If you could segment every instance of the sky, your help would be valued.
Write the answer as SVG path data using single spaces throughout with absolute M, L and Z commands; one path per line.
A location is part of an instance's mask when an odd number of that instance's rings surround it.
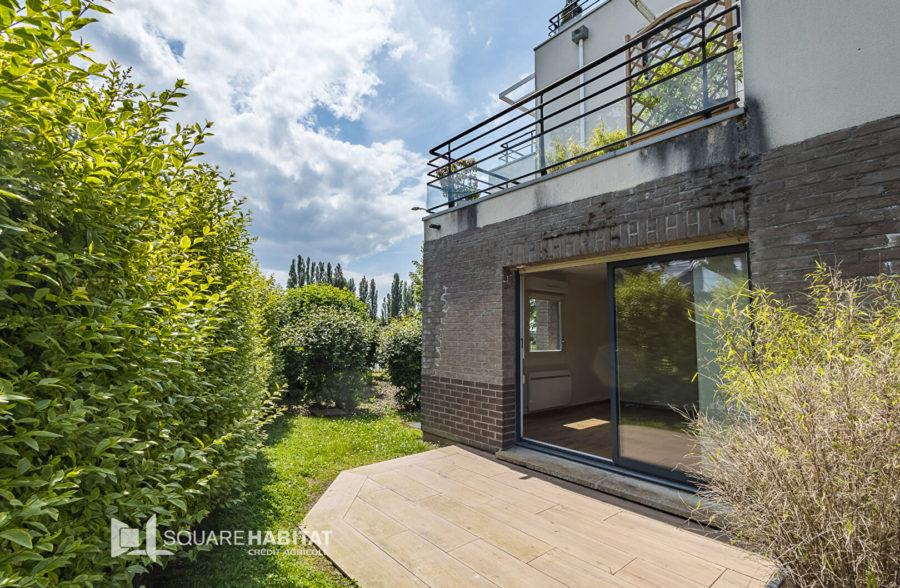
M 111 5 L 114 15 L 104 15 L 81 33 L 95 52 L 94 59 L 131 67 L 134 80 L 151 92 L 171 88 L 177 79 L 185 79 L 189 93 L 171 122 L 214 121 L 214 136 L 205 147 L 208 161 L 236 174 L 235 190 L 252 214 L 250 230 L 261 269 L 285 284 L 290 263 L 298 254 L 342 265 L 346 277 L 375 277 L 380 296 L 386 294 L 395 271 L 405 279 L 421 249 L 423 213 L 410 210 L 425 203 L 427 150 L 504 107 L 496 94 L 533 71 L 533 48 L 547 37 L 547 19 L 565 3 L 531 0 L 484 0 L 479 3 L 419 0 L 118 0 Z

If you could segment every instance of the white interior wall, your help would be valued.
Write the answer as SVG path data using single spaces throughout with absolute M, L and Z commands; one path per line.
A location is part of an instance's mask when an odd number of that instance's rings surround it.
M 595 268 L 604 270 L 598 275 L 586 275 L 580 272 L 560 270 L 526 276 L 523 281 L 527 300 L 529 291 L 536 288 L 536 283 L 547 279 L 564 283 L 566 290 L 563 305 L 563 337 L 565 341 L 562 352 L 530 352 L 526 346 L 524 358 L 525 383 L 532 372 L 567 370 L 571 376 L 572 390 L 571 405 L 610 399 L 607 295 L 605 269 L 602 265 Z

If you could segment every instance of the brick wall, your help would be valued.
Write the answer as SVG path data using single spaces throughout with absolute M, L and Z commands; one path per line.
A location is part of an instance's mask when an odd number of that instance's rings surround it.
M 753 282 L 786 295 L 799 289 L 817 259 L 841 263 L 846 274 L 863 275 L 900 270 L 900 119 L 893 117 L 757 155 L 742 156 L 729 164 L 672 176 L 617 192 L 607 193 L 426 242 L 424 255 L 422 424 L 425 435 L 463 442 L 484 449 L 498 449 L 515 442 L 515 266 L 689 242 L 701 249 L 705 240 L 734 235 L 749 235 Z

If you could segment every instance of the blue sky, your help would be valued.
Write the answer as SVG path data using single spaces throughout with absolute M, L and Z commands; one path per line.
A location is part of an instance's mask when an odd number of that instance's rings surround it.
M 131 68 L 134 79 L 154 91 L 168 88 L 181 77 L 190 85 L 176 122 L 215 121 L 214 137 L 206 147 L 209 161 L 237 174 L 236 193 L 245 198 L 253 217 L 251 232 L 258 240 L 254 247 L 262 268 L 284 283 L 291 260 L 296 254 L 342 263 L 346 275 L 375 277 L 382 296 L 394 271 L 406 277 L 421 247 L 421 214 L 410 209 L 424 203 L 427 150 L 501 107 L 497 93 L 533 70 L 533 47 L 546 38 L 548 18 L 565 3 L 530 0 L 466 2 L 419 0 L 152 0 L 121 0 L 112 4 L 113 16 L 106 16 L 83 32 L 100 60 L 114 60 Z

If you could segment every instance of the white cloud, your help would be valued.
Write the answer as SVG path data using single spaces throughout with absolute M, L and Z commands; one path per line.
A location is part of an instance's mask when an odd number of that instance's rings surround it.
M 247 197 L 252 213 L 257 252 L 265 267 L 276 267 L 300 252 L 322 259 L 351 259 L 377 252 L 421 230 L 418 214 L 409 210 L 423 200 L 425 158 L 397 139 L 363 144 L 341 137 L 339 121 L 358 121 L 384 89 L 378 74 L 378 60 L 391 59 L 415 85 L 448 102 L 457 97 L 452 81 L 454 46 L 450 31 L 432 24 L 415 0 L 269 0 L 264 3 L 230 0 L 211 3 L 205 0 L 121 0 L 114 5 L 115 15 L 103 19 L 85 34 L 103 59 L 113 58 L 134 69 L 134 78 L 154 90 L 170 87 L 178 77 L 188 80 L 190 96 L 184 101 L 177 120 L 186 122 L 213 120 L 215 136 L 207 147 L 212 161 L 237 172 L 236 192 Z

